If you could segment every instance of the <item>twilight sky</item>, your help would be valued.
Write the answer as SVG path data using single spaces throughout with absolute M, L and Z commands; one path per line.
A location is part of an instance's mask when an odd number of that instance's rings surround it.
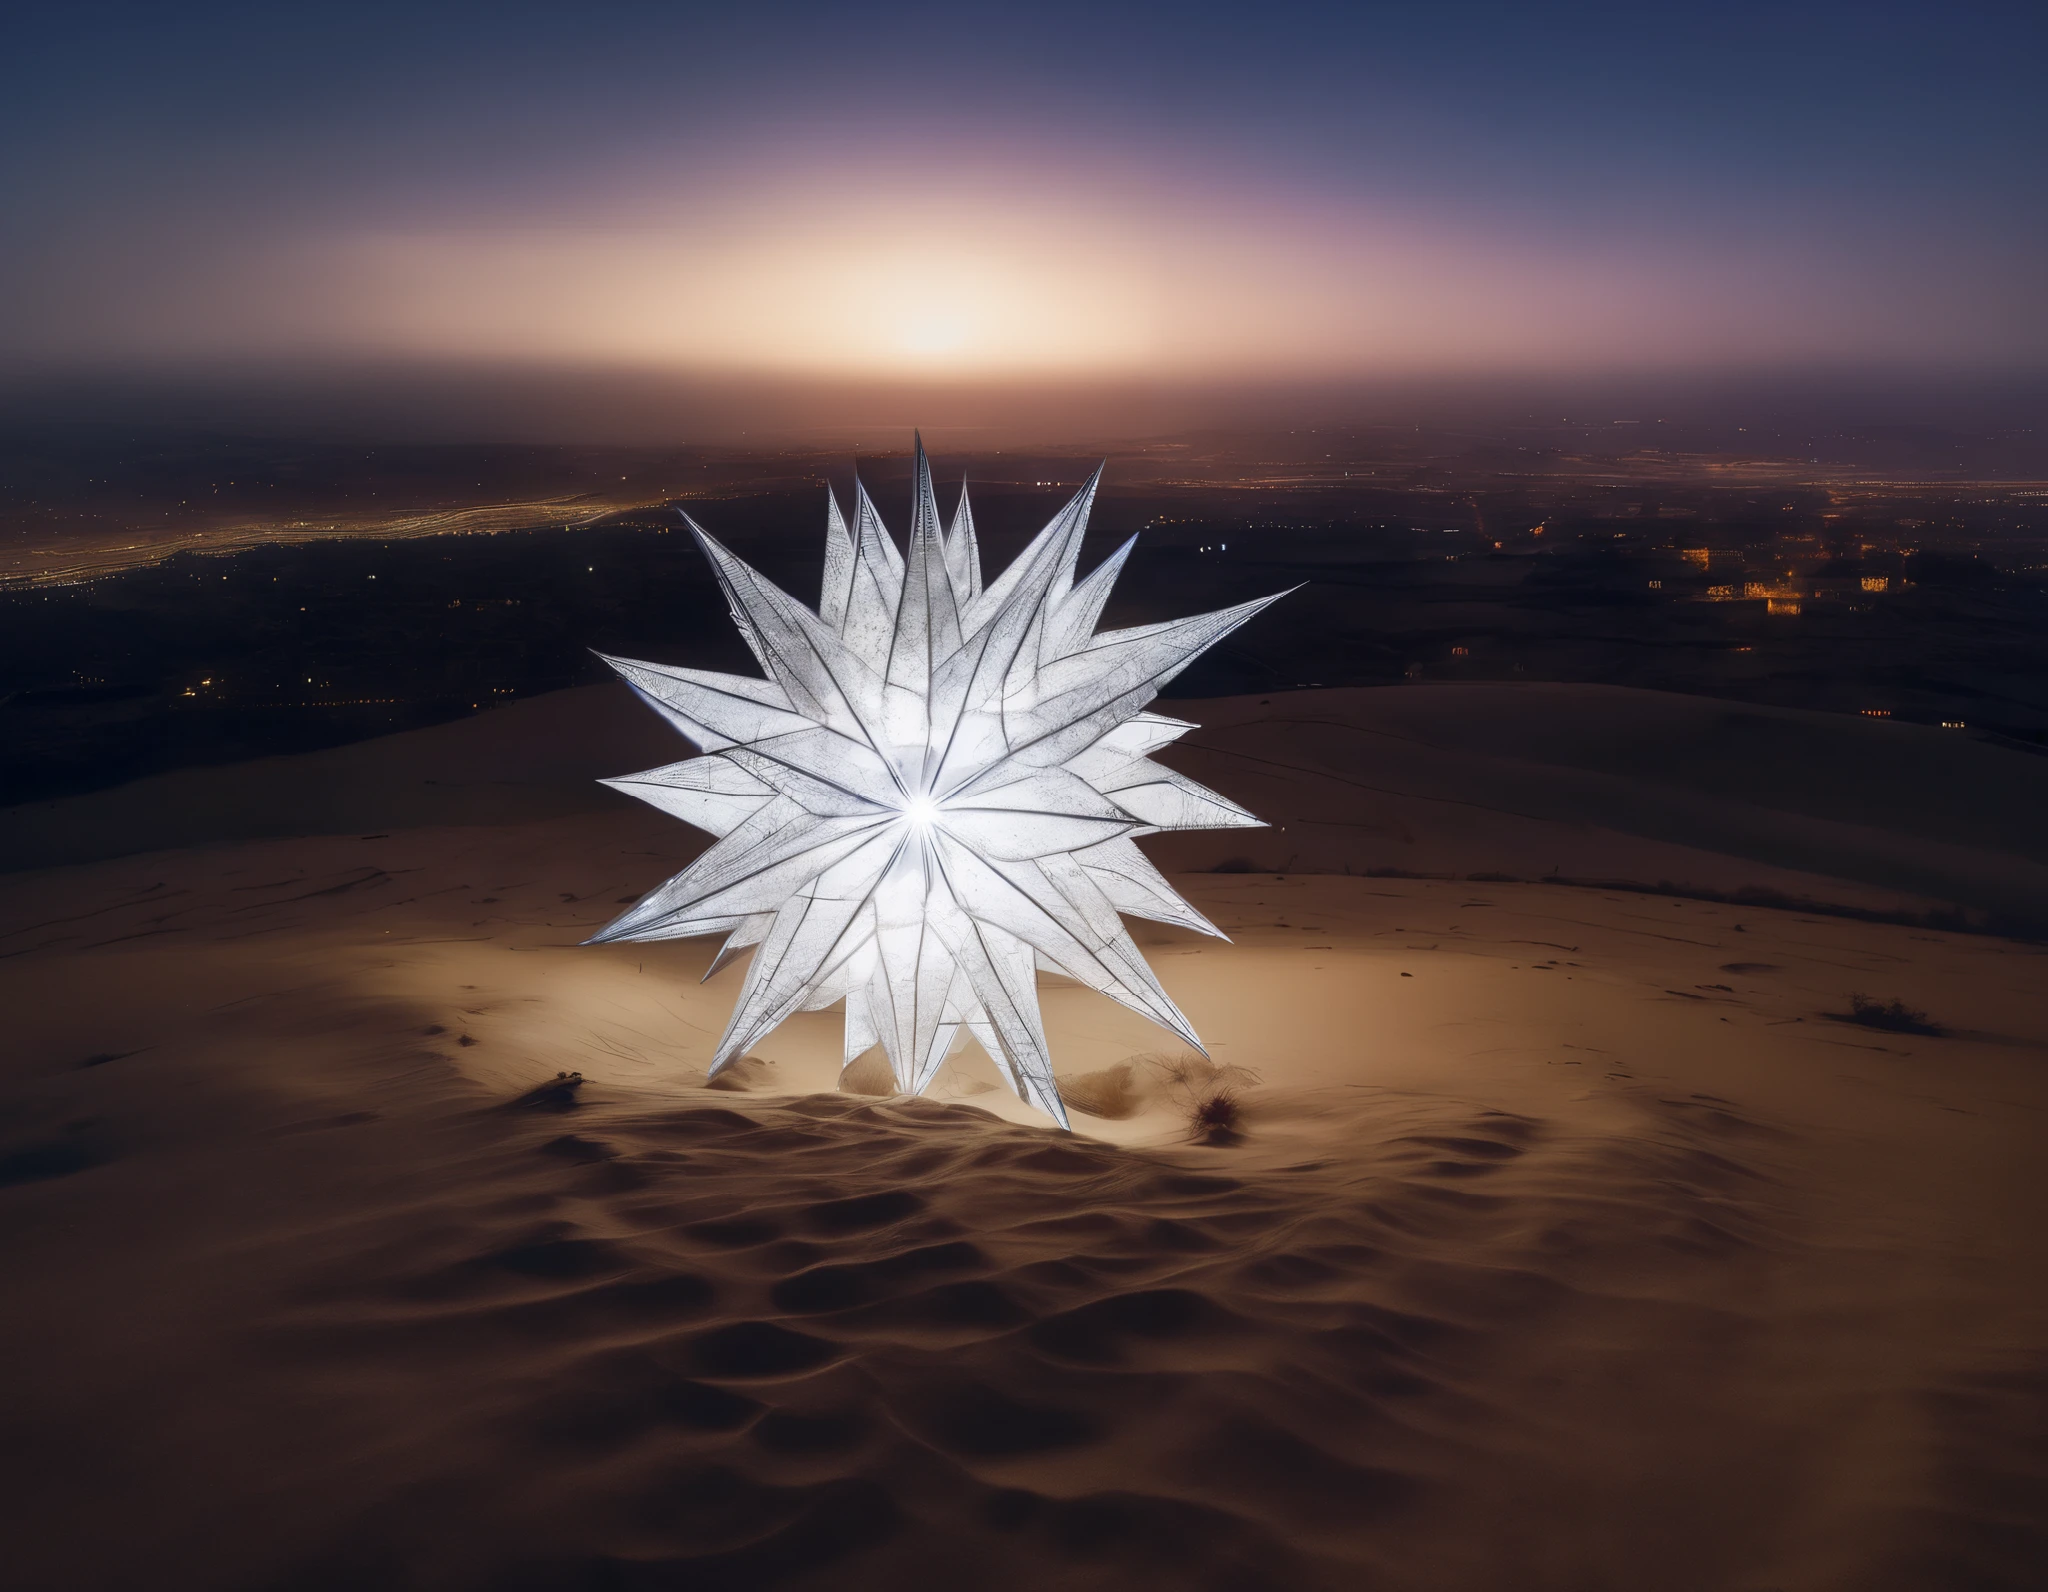
M 2048 365 L 2048 9 L 2035 4 L 1296 4 L 1175 5 L 96 4 L 83 0 L 15 20 L 0 116 L 0 367 L 15 375 L 228 365 L 513 364 L 847 379 L 1056 376 L 1321 379 L 1408 373 L 1858 367 L 2036 370 Z

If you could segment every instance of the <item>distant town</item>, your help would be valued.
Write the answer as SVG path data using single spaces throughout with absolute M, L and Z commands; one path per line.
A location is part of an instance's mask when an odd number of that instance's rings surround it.
M 1473 679 L 1600 682 L 1911 722 L 2048 752 L 2048 484 L 2038 480 L 1882 478 L 1855 461 L 1819 468 L 1776 457 L 1444 436 L 1320 430 L 1168 440 L 1112 454 L 1084 562 L 1138 533 L 1132 571 L 1104 622 L 1131 624 L 1305 583 L 1299 595 L 1196 664 L 1170 688 L 1181 697 Z M 733 670 L 751 667 L 683 521 L 684 511 L 802 597 L 814 595 L 826 483 L 849 499 L 851 450 L 291 449 L 280 444 L 212 443 L 131 460 L 99 443 L 6 501 L 7 579 L 0 587 L 0 721 L 11 749 L 0 799 L 16 802 L 85 790 L 181 765 L 297 751 L 447 720 L 520 697 L 601 679 L 591 648 Z M 989 563 L 998 567 L 1094 467 L 1080 454 L 988 451 L 940 461 L 947 510 L 964 469 Z M 907 460 L 901 451 L 861 458 L 861 476 L 899 536 L 907 517 Z M 393 504 L 381 520 L 357 503 L 374 490 Z M 210 506 L 224 466 L 228 510 Z M 121 515 L 122 493 L 156 513 Z

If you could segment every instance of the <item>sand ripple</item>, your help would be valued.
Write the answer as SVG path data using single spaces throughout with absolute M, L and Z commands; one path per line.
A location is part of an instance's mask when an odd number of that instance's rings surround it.
M 1633 1133 L 1565 1136 L 1528 1117 L 1442 1102 L 1360 1097 L 1310 1104 L 1323 1135 L 1342 1112 L 1356 1151 L 1340 1161 L 1287 1152 L 1138 1152 L 1005 1123 L 973 1108 L 925 1101 L 705 1096 L 681 1110 L 581 1114 L 571 1135 L 552 1121 L 507 1146 L 502 1193 L 465 1220 L 379 1238 L 373 1270 L 268 1329 L 274 1352 L 322 1361 L 336 1377 L 399 1367 L 436 1437 L 396 1463 L 389 1495 L 278 1585 L 358 1585 L 378 1567 L 439 1565 L 427 1583 L 503 1589 L 919 1585 L 1248 1588 L 1519 1584 L 1513 1568 L 1546 1509 L 1578 1511 L 1588 1531 L 1619 1530 L 1631 1497 L 1528 1484 L 1529 1452 L 1565 1443 L 1557 1379 L 1611 1374 L 1616 1362 L 1555 1364 L 1605 1335 L 1740 1336 L 1739 1307 L 1716 1299 L 1749 1258 L 1777 1250 L 1769 1176 L 1732 1148 L 1769 1134 L 1708 1100 L 1644 1101 Z M 490 1523 L 451 1549 L 445 1518 L 416 1501 L 445 1487 L 448 1453 L 464 1455 L 459 1489 Z M 1728 1523 L 1724 1498 L 1690 1507 L 1702 1538 Z M 1720 1584 L 1703 1564 L 1661 1585 Z

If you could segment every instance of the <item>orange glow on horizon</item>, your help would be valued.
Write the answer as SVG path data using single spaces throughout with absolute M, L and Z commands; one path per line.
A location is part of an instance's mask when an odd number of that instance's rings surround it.
M 815 170 L 730 176 L 704 191 L 641 204 L 630 223 L 600 204 L 581 214 L 345 227 L 334 234 L 253 241 L 223 269 L 183 275 L 168 269 L 94 328 L 108 350 L 154 358 L 347 358 L 575 365 L 778 377 L 964 381 L 1125 377 L 1158 380 L 1346 378 L 1387 373 L 1647 368 L 1797 358 L 1840 342 L 1843 310 L 1831 303 L 1782 305 L 1776 320 L 1758 319 L 1742 271 L 1590 240 L 1514 237 L 1441 215 L 1273 190 L 1239 171 L 1179 185 L 1111 173 L 1078 184 L 1056 174 L 983 171 L 947 183 L 896 173 L 848 198 Z

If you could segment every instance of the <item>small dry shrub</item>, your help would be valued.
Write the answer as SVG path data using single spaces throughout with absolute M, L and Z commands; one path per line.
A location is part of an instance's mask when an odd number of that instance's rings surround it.
M 1157 1053 L 1130 1058 L 1130 1067 L 1153 1080 L 1153 1088 L 1171 1102 L 1189 1126 L 1191 1136 L 1199 1142 L 1220 1144 L 1232 1142 L 1242 1134 L 1245 1091 L 1261 1083 L 1260 1075 L 1251 1069 L 1217 1062 L 1193 1050 L 1169 1054 Z
M 1938 1035 L 1943 1031 L 1926 1013 L 1907 1006 L 1898 998 L 1886 1001 L 1857 992 L 1851 996 L 1851 1012 L 1846 1019 L 1866 1026 L 1891 1032 Z
M 1189 1110 L 1188 1117 L 1191 1134 L 1198 1142 L 1219 1145 L 1234 1142 L 1239 1136 L 1242 1109 L 1237 1093 L 1224 1087 L 1199 1098 Z
M 581 1072 L 561 1071 L 554 1078 L 531 1088 L 506 1103 L 510 1109 L 562 1112 L 574 1109 L 577 1104 L 576 1092 L 584 1082 Z

